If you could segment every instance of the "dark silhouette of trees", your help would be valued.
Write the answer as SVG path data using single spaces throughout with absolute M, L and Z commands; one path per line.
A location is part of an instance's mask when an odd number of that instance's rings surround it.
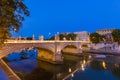
M 7 40 L 5 39 L 8 39 L 10 35 L 9 30 L 5 28 L 0 28 L 0 44 L 5 43 L 3 42 Z
M 120 29 L 116 29 L 112 32 L 113 40 L 114 42 L 118 42 L 120 45 Z
M 91 42 L 96 44 L 100 42 L 100 35 L 99 34 L 95 32 L 95 33 L 90 34 L 90 40 Z
M 5 33 L 3 38 L 1 35 L 0 38 L 0 43 L 2 43 L 6 40 L 1 40 L 5 38 L 5 36 L 10 37 L 10 31 L 16 31 L 17 32 L 20 28 L 22 25 L 22 21 L 24 21 L 24 17 L 27 16 L 29 16 L 29 12 L 25 4 L 24 5 L 24 0 L 0 0 L 0 36 L 1 34 L 1 33 Z

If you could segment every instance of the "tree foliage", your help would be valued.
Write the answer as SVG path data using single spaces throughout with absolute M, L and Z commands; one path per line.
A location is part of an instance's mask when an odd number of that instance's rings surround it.
M 59 39 L 62 40 L 64 39 L 62 38 L 66 38 L 66 36 L 62 34 L 59 34 Z
M 53 36 L 48 39 L 45 40 L 55 40 L 55 36 Z
M 5 43 L 3 42 L 7 40 L 5 39 L 8 39 L 10 35 L 9 30 L 5 28 L 0 28 L 0 44 Z
M 105 40 L 106 42 L 106 38 L 105 35 L 100 35 L 99 37 L 100 41 L 104 42 Z
M 72 34 L 69 34 L 65 36 L 66 38 L 66 40 L 75 40 L 76 39 L 76 35 L 71 33 Z
M 34 38 L 30 37 L 25 38 L 28 40 L 32 40 Z
M 100 42 L 100 35 L 99 34 L 95 32 L 95 33 L 90 34 L 90 40 L 91 42 L 96 44 Z
M 0 35 L 2 32 L 5 33 L 9 33 L 7 34 L 11 33 L 9 32 L 13 30 L 18 31 L 19 29 L 22 25 L 22 21 L 23 21 L 25 16 L 29 16 L 29 12 L 25 4 L 24 5 L 24 0 L 0 0 L 0 30 L 1 28 L 0 32 L 1 30 Z M 2 36 L 1 37 L 2 39 Z
M 116 42 L 120 43 L 120 29 L 115 29 L 112 33 L 113 38 L 114 42 Z

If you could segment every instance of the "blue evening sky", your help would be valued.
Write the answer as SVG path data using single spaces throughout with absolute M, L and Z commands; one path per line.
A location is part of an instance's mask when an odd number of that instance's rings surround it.
M 120 0 L 25 0 L 29 10 L 31 14 L 29 18 L 28 16 L 24 22 L 23 21 L 23 26 L 18 33 L 12 33 L 16 36 L 20 35 L 23 36 L 32 36 L 33 33 L 36 37 L 40 35 L 44 35 L 46 37 L 53 35 L 58 32 L 71 32 L 82 31 L 86 31 L 93 32 L 98 29 L 111 28 L 120 28 Z M 52 34 L 49 34 L 50 33 Z

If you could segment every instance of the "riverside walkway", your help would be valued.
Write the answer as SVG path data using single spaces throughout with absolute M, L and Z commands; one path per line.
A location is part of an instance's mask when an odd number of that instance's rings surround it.
M 0 66 L 4 71 L 8 77 L 9 80 L 22 80 L 14 73 L 16 72 L 12 72 L 14 71 L 1 59 L 0 60 Z

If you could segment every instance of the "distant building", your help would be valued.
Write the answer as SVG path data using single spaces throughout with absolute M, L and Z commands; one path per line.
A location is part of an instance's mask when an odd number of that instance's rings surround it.
M 101 35 L 111 34 L 113 30 L 116 30 L 113 28 L 109 28 L 111 29 L 104 29 L 98 30 L 95 32 Z
M 106 42 L 112 42 L 113 40 L 112 34 L 110 33 L 114 32 L 112 31 L 116 29 L 113 28 L 108 28 L 110 29 L 106 29 L 98 30 L 95 32 L 101 35 L 105 35 L 106 39 Z
M 89 41 L 89 37 L 90 33 L 86 31 L 81 31 L 83 32 L 74 32 L 75 35 L 76 33 L 76 40 Z
M 71 32 L 63 32 L 60 34 L 66 35 L 71 34 Z

